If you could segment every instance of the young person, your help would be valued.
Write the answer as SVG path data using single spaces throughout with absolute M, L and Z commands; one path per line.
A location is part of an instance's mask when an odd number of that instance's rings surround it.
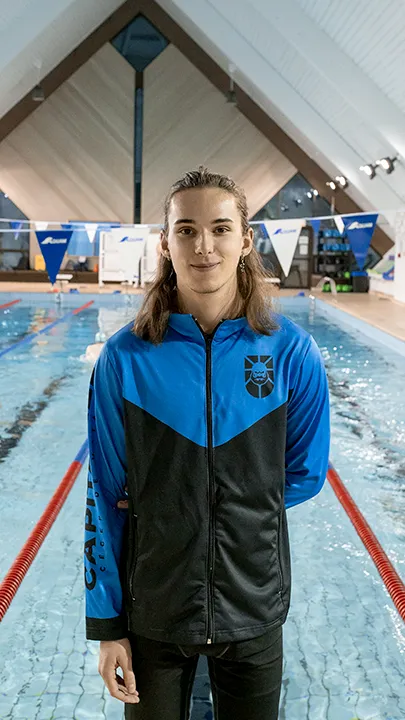
M 201 169 L 188 173 L 172 187 L 166 200 L 158 272 L 134 324 L 123 328 L 105 344 L 92 376 L 89 404 L 90 463 L 86 515 L 85 574 L 87 602 L 87 638 L 101 641 L 99 670 L 111 695 L 125 702 L 125 717 L 134 720 L 187 720 L 198 654 L 207 655 L 216 720 L 277 720 L 282 670 L 282 627 L 289 609 L 291 579 L 286 509 L 311 498 L 321 490 L 327 470 L 329 446 L 329 415 L 327 381 L 319 350 L 309 334 L 272 310 L 265 273 L 253 244 L 245 195 L 230 178 Z

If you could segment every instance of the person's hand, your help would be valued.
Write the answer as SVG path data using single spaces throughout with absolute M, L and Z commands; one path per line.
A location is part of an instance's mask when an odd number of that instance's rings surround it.
M 126 499 L 122 499 L 117 502 L 117 506 L 119 509 L 126 510 L 128 509 L 128 500 Z M 125 487 L 125 491 L 127 494 L 128 489 L 126 485 Z
M 125 638 L 117 641 L 100 641 L 100 653 L 98 670 L 111 696 L 125 703 L 134 704 L 139 703 L 139 694 L 136 689 L 136 682 L 132 667 L 132 654 L 129 639 Z M 118 675 L 116 671 L 120 667 L 123 673 L 123 678 Z

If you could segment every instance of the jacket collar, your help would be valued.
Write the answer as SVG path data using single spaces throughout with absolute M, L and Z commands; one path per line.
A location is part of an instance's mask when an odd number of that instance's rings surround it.
M 206 337 L 201 328 L 191 314 L 171 313 L 169 320 L 169 327 L 189 339 L 200 343 L 205 341 Z M 230 320 L 223 320 L 216 328 L 213 338 L 213 342 L 220 342 L 226 339 L 232 335 L 245 329 L 248 325 L 246 317 Z

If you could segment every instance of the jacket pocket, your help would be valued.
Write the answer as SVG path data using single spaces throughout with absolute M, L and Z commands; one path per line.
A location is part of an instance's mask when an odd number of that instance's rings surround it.
M 278 514 L 277 544 L 277 561 L 278 565 L 279 585 L 278 591 L 281 597 L 284 589 L 284 580 L 282 560 L 282 553 L 281 551 L 283 539 L 282 532 L 282 513 L 283 511 L 281 507 Z

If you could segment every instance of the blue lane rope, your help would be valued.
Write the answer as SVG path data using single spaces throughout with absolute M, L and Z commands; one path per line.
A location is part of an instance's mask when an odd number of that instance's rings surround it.
M 76 462 L 83 466 L 87 457 L 89 450 L 89 445 L 88 440 L 87 438 L 81 447 L 74 460 L 74 462 Z
M 0 352 L 0 357 L 1 357 L 12 351 L 14 349 L 24 344 L 27 344 L 31 342 L 37 337 L 47 332 L 57 325 L 65 321 L 72 316 L 77 313 L 77 309 L 73 309 L 57 320 L 51 323 L 39 331 L 28 335 L 24 338 L 9 346 Z

